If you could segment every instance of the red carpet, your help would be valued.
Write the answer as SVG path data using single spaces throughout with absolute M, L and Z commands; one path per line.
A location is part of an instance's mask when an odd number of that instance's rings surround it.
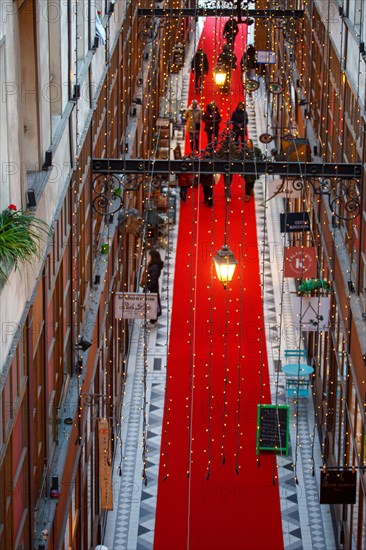
M 154 549 L 159 550 L 281 550 L 283 546 L 278 486 L 273 483 L 276 472 L 274 455 L 262 453 L 258 468 L 256 453 L 256 412 L 258 403 L 270 403 L 269 383 L 262 310 L 254 203 L 244 203 L 243 181 L 239 176 L 233 178 L 228 242 L 238 261 L 234 281 L 226 292 L 214 276 L 212 256 L 224 243 L 225 200 L 222 181 L 215 188 L 213 210 L 204 205 L 202 191 L 194 188 L 186 203 L 181 203 L 180 220 L 167 377 L 167 406 L 164 419 Z M 213 65 L 215 38 L 221 49 L 222 33 L 216 28 L 224 22 L 210 18 L 206 22 L 201 42 Z M 234 72 L 233 93 L 222 101 L 215 97 L 225 122 L 243 95 L 239 69 Z M 204 104 L 213 99 L 212 71 L 206 78 Z M 234 46 L 239 60 L 245 43 L 244 30 L 243 25 Z

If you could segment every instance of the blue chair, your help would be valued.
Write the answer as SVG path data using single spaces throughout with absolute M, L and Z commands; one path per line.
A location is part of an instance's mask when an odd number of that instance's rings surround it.
M 286 396 L 290 398 L 308 398 L 309 395 L 310 381 L 309 379 L 299 379 L 301 380 L 286 377 Z
M 284 352 L 285 359 L 294 359 L 299 358 L 306 359 L 307 355 L 307 354 L 306 350 L 302 350 L 286 349 Z

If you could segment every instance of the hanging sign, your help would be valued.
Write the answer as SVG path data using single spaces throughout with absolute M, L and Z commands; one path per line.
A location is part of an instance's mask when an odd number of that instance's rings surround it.
M 328 331 L 330 306 L 330 297 L 313 297 L 297 296 L 292 298 L 292 304 L 294 324 L 296 329 L 309 332 L 316 331 Z
M 101 510 L 113 510 L 112 474 L 112 459 L 109 429 L 108 420 L 104 418 L 99 420 L 98 421 L 98 437 L 99 459 L 99 481 L 101 500 Z
M 290 407 L 287 405 L 266 405 L 257 405 L 257 424 L 256 447 L 256 454 L 258 455 L 260 450 L 279 451 L 288 455 L 289 441 L 289 427 Z
M 114 306 L 116 319 L 156 319 L 158 310 L 157 293 L 115 293 L 115 297 Z
M 309 212 L 292 212 L 288 213 L 280 213 L 280 232 L 285 232 L 310 231 L 310 219 Z
M 294 181 L 287 178 L 283 178 L 274 176 L 273 179 L 268 181 L 268 193 L 270 198 L 277 197 L 293 199 L 294 198 L 301 198 L 301 188 L 299 189 L 293 186 Z
M 317 273 L 316 251 L 315 247 L 286 247 L 284 255 L 284 277 L 307 278 L 315 278 Z
M 356 504 L 356 494 L 357 472 L 350 470 L 350 471 L 339 469 L 340 470 L 322 471 L 321 473 L 320 504 Z
M 311 162 L 311 157 L 310 144 L 308 140 L 303 138 L 296 138 L 292 136 L 282 136 L 281 139 L 281 152 L 286 158 L 287 162 Z

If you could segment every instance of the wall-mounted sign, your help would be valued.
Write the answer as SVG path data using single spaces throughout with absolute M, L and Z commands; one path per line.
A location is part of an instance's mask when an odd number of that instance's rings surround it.
M 292 212 L 288 213 L 280 213 L 280 232 L 285 232 L 310 231 L 310 219 L 309 212 Z
M 307 278 L 316 278 L 317 273 L 316 251 L 314 247 L 286 247 L 284 257 L 284 277 Z
M 269 197 L 271 198 L 275 196 L 285 198 L 301 198 L 301 189 L 299 189 L 293 185 L 293 180 L 286 178 L 282 178 L 274 175 L 273 179 L 268 181 L 268 185 Z
M 274 136 L 268 133 L 264 133 L 259 136 L 259 141 L 262 143 L 267 144 L 271 142 L 274 138 Z
M 246 91 L 251 92 L 256 91 L 259 87 L 259 82 L 255 80 L 251 79 L 247 79 L 245 78 L 243 82 L 244 88 L 245 86 Z
M 293 296 L 292 301 L 293 317 L 295 328 L 300 331 L 305 331 L 309 332 L 316 331 L 321 331 L 325 332 L 328 331 L 329 325 L 330 297 L 320 296 L 322 297 L 317 297 Z
M 339 469 L 340 470 L 322 471 L 321 473 L 320 504 L 356 504 L 356 493 L 357 473 L 354 471 L 350 471 Z
M 257 63 L 271 64 L 275 64 L 277 62 L 276 53 L 277 52 L 273 51 L 258 50 L 256 54 Z
M 115 293 L 115 302 L 114 300 L 115 316 L 116 319 L 156 319 L 158 310 L 157 295 L 156 293 Z
M 269 92 L 276 95 L 282 93 L 283 89 L 282 85 L 278 82 L 271 82 L 268 84 L 268 88 Z
M 289 438 L 289 423 L 290 407 L 287 405 L 269 405 L 265 404 L 257 406 L 257 424 L 256 447 L 256 454 L 259 454 L 259 450 L 284 452 L 288 456 Z
M 98 438 L 99 460 L 99 482 L 101 499 L 100 501 L 102 510 L 113 510 L 112 474 L 112 458 L 108 420 L 105 418 L 98 420 Z

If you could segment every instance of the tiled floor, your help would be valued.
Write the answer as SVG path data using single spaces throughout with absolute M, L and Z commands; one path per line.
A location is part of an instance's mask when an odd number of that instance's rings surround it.
M 171 305 L 163 297 L 172 296 L 174 276 L 174 256 L 178 223 L 169 229 L 169 247 L 162 251 L 165 262 L 162 285 L 162 299 L 163 313 L 157 325 L 151 327 L 135 324 L 132 347 L 129 359 L 122 427 L 122 476 L 115 470 L 114 478 L 115 508 L 108 516 L 103 544 L 110 550 L 153 549 L 155 514 L 165 387 L 166 363 Z M 290 401 L 291 414 L 290 431 L 291 446 L 289 456 L 277 456 L 285 550 L 309 549 L 336 550 L 328 506 L 319 506 L 319 481 L 321 461 L 321 452 L 314 425 L 314 413 L 311 398 L 303 400 L 297 405 Z M 285 279 L 286 293 L 281 296 L 282 237 L 279 231 L 279 216 L 282 205 L 280 197 L 264 203 L 266 182 L 263 176 L 256 186 L 256 204 L 258 239 L 261 253 L 262 281 L 264 292 L 264 310 L 271 385 L 272 403 L 285 404 L 284 378 L 278 367 L 284 349 L 299 347 L 296 335 L 287 329 L 292 324 L 289 281 Z M 265 119 L 263 115 L 264 93 L 261 87 L 248 101 L 249 134 L 258 145 L 258 135 L 268 130 L 260 127 Z M 147 441 L 146 480 L 142 479 L 143 391 L 144 365 L 146 358 L 148 363 L 147 386 L 147 405 L 145 409 L 148 424 Z M 187 76 L 184 76 L 182 89 L 187 90 Z M 115 464 L 119 465 L 121 457 L 117 454 Z M 286 339 L 280 336 L 286 332 Z

